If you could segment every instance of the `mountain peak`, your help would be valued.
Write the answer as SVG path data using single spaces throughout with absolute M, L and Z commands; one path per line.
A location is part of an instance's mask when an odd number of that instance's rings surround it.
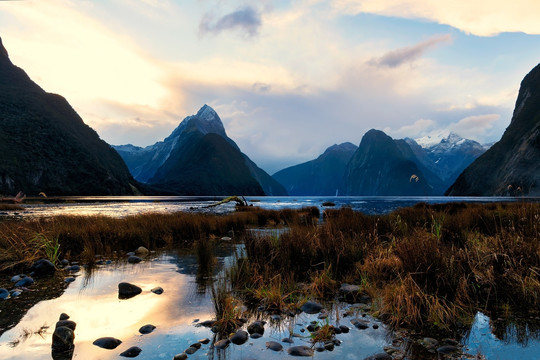
M 9 63 L 10 65 L 11 63 L 8 53 L 5 47 L 3 45 L 1 37 L 0 40 L 0 61 Z
M 325 154 L 337 152 L 354 152 L 357 148 L 357 146 L 349 142 L 345 142 L 340 144 L 335 144 L 329 147 L 325 150 L 323 154 Z

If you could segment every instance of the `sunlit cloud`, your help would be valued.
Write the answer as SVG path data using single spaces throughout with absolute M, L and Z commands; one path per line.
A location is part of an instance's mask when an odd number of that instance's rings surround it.
M 492 36 L 504 32 L 523 32 L 529 34 L 540 34 L 540 23 L 537 16 L 540 12 L 540 2 L 527 0 L 517 0 L 513 1 L 501 0 L 484 0 L 466 1 L 444 0 L 435 1 L 427 0 L 334 0 L 333 4 L 337 11 L 350 14 L 367 13 L 413 19 L 424 19 L 442 24 L 446 24 L 470 34 L 481 36 Z

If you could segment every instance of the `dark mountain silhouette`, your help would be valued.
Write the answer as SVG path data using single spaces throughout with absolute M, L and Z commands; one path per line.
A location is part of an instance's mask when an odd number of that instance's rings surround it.
M 120 156 L 105 142 L 99 138 L 98 134 L 85 123 L 64 98 L 58 95 L 47 93 L 29 78 L 23 70 L 13 65 L 0 38 L 0 193 L 17 193 L 20 189 L 31 195 L 37 195 L 40 191 L 50 195 L 123 195 L 136 193 L 138 184 L 132 177 Z
M 287 195 L 285 189 L 245 155 L 240 150 L 234 141 L 228 137 L 217 113 L 209 105 L 204 105 L 197 114 L 186 117 L 174 131 L 165 140 L 144 148 L 131 145 L 114 146 L 125 161 L 134 177 L 138 180 L 177 194 L 190 195 Z
M 529 195 L 540 196 L 540 65 L 537 65 L 522 81 L 516 104 L 510 124 L 505 131 L 501 139 L 463 171 L 456 181 L 447 191 L 446 195 L 459 196 Z
M 431 195 L 433 191 L 423 173 L 409 156 L 413 151 L 409 148 L 405 153 L 401 147 L 408 147 L 404 141 L 399 145 L 382 131 L 370 130 L 364 135 L 358 148 L 352 157 L 346 168 L 344 182 L 344 191 L 345 195 L 368 196 L 420 196 Z
M 289 195 L 302 196 L 332 196 L 336 194 L 341 186 L 347 164 L 358 147 L 350 143 L 346 142 L 338 145 L 334 145 L 328 148 L 316 159 L 278 171 L 272 177 L 284 186 Z

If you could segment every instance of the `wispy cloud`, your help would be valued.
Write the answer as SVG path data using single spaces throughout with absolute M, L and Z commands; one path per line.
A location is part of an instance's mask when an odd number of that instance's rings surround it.
M 425 52 L 441 43 L 449 42 L 453 39 L 449 33 L 444 35 L 439 35 L 431 37 L 430 38 L 415 45 L 400 48 L 389 52 L 378 58 L 371 60 L 371 64 L 379 65 L 389 67 L 397 67 L 403 64 L 413 62 L 422 56 Z
M 537 18 L 540 11 L 540 2 L 532 0 L 480 0 L 470 1 L 440 0 L 436 1 L 428 0 L 333 0 L 334 7 L 339 12 L 344 12 L 350 14 L 367 13 L 412 19 L 424 19 L 442 24 L 446 24 L 470 34 L 481 36 L 492 36 L 504 32 L 522 32 L 530 34 L 540 34 L 540 23 Z
M 199 26 L 199 30 L 201 34 L 205 34 L 209 33 L 216 34 L 226 30 L 240 30 L 249 36 L 256 36 L 262 24 L 261 14 L 257 10 L 250 6 L 245 6 L 235 11 L 222 16 L 216 19 L 214 13 L 206 13 L 201 20 Z

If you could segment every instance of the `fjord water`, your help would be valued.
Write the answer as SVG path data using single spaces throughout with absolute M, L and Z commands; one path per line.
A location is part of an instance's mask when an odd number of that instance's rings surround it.
M 107 197 L 62 197 L 42 199 L 31 199 L 23 205 L 25 211 L 13 212 L 0 211 L 0 215 L 24 217 L 34 217 L 64 215 L 102 215 L 120 217 L 150 212 L 165 213 L 179 211 L 192 211 L 214 213 L 225 213 L 234 211 L 236 203 L 232 202 L 215 207 L 208 207 L 225 198 L 212 196 L 208 197 L 172 196 L 174 197 L 156 196 L 121 197 L 111 196 Z M 309 197 L 274 197 L 265 196 L 261 197 L 245 197 L 249 204 L 267 209 L 299 208 L 310 206 L 315 206 L 321 209 L 327 208 L 323 203 L 332 203 L 334 208 L 345 207 L 350 207 L 354 210 L 373 215 L 389 213 L 399 208 L 411 206 L 421 202 L 432 204 L 455 202 L 467 202 L 482 203 L 528 201 L 540 201 L 540 198 L 506 197 L 416 197 L 384 196 L 365 197 L 361 196 Z

